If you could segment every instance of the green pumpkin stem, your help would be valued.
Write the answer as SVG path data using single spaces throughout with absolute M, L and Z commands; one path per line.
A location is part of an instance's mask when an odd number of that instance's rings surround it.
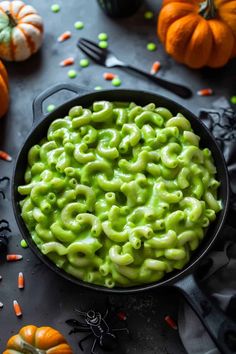
M 10 11 L 7 10 L 6 12 L 6 16 L 7 15 L 9 19 L 9 24 L 11 28 L 12 26 L 12 28 L 17 26 L 17 24 L 16 20 L 15 20 L 10 12 Z
M 214 0 L 207 0 L 202 3 L 201 4 L 199 12 L 200 16 L 201 15 L 206 19 L 211 19 L 216 17 L 216 9 L 214 4 Z

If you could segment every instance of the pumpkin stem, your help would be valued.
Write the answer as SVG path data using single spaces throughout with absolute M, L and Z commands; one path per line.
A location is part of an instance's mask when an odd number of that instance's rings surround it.
M 202 3 L 201 4 L 200 8 L 199 13 L 200 14 L 206 19 L 211 19 L 216 17 L 216 9 L 214 4 L 214 0 L 207 0 Z
M 10 12 L 10 11 L 7 10 L 6 13 L 7 17 L 8 15 L 9 20 L 9 24 L 12 28 L 17 26 L 17 22 L 16 21 Z

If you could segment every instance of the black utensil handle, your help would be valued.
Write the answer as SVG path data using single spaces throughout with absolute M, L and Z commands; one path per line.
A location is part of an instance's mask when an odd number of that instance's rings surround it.
M 183 98 L 190 98 L 192 95 L 192 91 L 187 87 L 180 84 L 173 83 L 168 81 L 152 75 L 142 70 L 129 65 L 122 65 L 122 67 L 132 70 L 132 71 L 142 75 L 146 77 L 156 83 L 160 86 L 170 91 Z
M 61 83 L 50 87 L 44 91 L 35 98 L 33 102 L 33 121 L 35 122 L 39 120 L 44 117 L 43 108 L 43 103 L 46 99 L 60 91 L 65 90 L 79 95 L 89 93 L 89 91 L 85 88 L 69 83 Z
M 186 299 L 191 307 L 198 316 L 208 333 L 211 337 L 215 344 L 222 354 L 231 354 L 236 353 L 236 323 L 226 316 L 203 292 L 197 283 L 193 275 L 188 275 L 188 276 L 180 280 L 173 285 L 179 289 Z

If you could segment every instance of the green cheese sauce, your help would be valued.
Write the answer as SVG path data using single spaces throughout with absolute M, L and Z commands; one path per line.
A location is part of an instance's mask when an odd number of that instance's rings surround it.
M 28 166 L 25 173 L 25 185 L 17 187 L 23 197 L 21 201 L 22 216 L 34 241 L 43 254 L 47 255 L 58 267 L 84 281 L 108 287 L 121 286 L 126 287 L 158 281 L 167 273 L 177 269 L 182 269 L 188 262 L 192 253 L 199 245 L 209 224 L 216 218 L 216 214 L 221 208 L 221 203 L 217 198 L 217 190 L 220 184 L 215 178 L 216 171 L 210 150 L 199 148 L 199 137 L 194 133 L 188 120 L 181 113 L 174 117 L 168 109 L 156 106 L 152 103 L 144 107 L 139 106 L 134 103 L 100 101 L 94 103 L 89 109 L 78 106 L 71 109 L 66 117 L 58 119 L 52 122 L 44 139 L 30 149 L 28 156 Z

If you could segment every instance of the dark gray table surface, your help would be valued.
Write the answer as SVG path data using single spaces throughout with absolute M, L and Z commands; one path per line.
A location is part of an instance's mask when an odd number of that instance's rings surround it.
M 149 21 L 144 19 L 143 14 L 146 9 L 153 9 L 157 14 L 161 1 L 148 1 L 135 16 L 126 19 L 114 20 L 107 18 L 100 10 L 94 0 L 83 0 L 57 1 L 61 6 L 61 10 L 57 15 L 51 12 L 50 7 L 53 1 L 40 1 L 34 0 L 28 1 L 37 8 L 44 18 L 45 26 L 45 36 L 42 50 L 28 61 L 21 63 L 7 63 L 10 80 L 11 94 L 11 106 L 7 115 L 0 123 L 0 149 L 8 151 L 14 160 L 32 124 L 32 101 L 41 91 L 56 83 L 63 82 L 72 82 L 92 89 L 98 85 L 107 89 L 112 88 L 111 83 L 103 80 L 102 74 L 107 70 L 93 63 L 88 68 L 80 69 L 78 63 L 79 59 L 84 57 L 74 46 L 79 35 L 96 40 L 99 32 L 108 32 L 110 46 L 122 59 L 148 71 L 155 59 L 163 63 L 159 75 L 164 78 L 189 85 L 195 94 L 190 100 L 183 100 L 146 80 L 117 69 L 111 70 L 122 78 L 122 88 L 132 88 L 150 90 L 167 96 L 184 105 L 197 114 L 200 107 L 209 108 L 213 100 L 222 95 L 228 98 L 235 93 L 236 70 L 235 61 L 231 61 L 225 68 L 216 70 L 192 70 L 176 63 L 165 54 L 155 35 L 156 19 Z M 15 222 L 11 205 L 10 189 L 9 185 L 6 189 L 6 200 L 0 200 L 0 217 L 9 220 L 12 228 L 12 235 L 9 245 L 9 252 L 22 254 L 24 258 L 21 262 L 12 263 L 0 262 L 0 274 L 3 278 L 0 284 L 0 300 L 5 305 L 0 311 L 0 353 L 4 350 L 7 339 L 24 325 L 31 324 L 40 325 L 50 325 L 62 331 L 77 354 L 81 352 L 77 345 L 77 340 L 85 334 L 68 335 L 69 329 L 65 322 L 67 318 L 75 317 L 74 308 L 79 308 L 85 311 L 92 308 L 103 311 L 108 297 L 111 303 L 123 309 L 127 314 L 127 323 L 132 335 L 130 339 L 124 334 L 118 335 L 120 346 L 116 353 L 145 354 L 161 353 L 178 354 L 185 353 L 177 331 L 170 329 L 164 321 L 164 315 L 170 314 L 177 319 L 179 297 L 175 290 L 166 289 L 133 295 L 110 296 L 86 290 L 68 282 L 55 274 L 40 262 L 29 249 L 22 249 L 20 245 L 21 236 Z M 67 77 L 67 71 L 71 68 L 60 68 L 58 64 L 63 59 L 72 55 L 76 59 L 74 67 L 78 72 L 77 78 L 72 80 Z M 0 161 L 0 177 L 5 175 L 11 178 L 14 164 Z M 212 87 L 216 94 L 211 97 L 198 97 L 195 92 L 202 87 Z M 17 318 L 13 311 L 12 302 L 15 298 L 22 305 L 23 315 L 21 319 Z M 73 37 L 64 43 L 57 43 L 57 36 L 67 30 L 72 30 Z M 69 94 L 63 93 L 45 102 L 45 106 L 50 103 L 57 104 L 69 98 Z M 24 272 L 26 285 L 22 292 L 17 287 L 17 277 L 19 270 Z M 73 25 L 76 20 L 84 20 L 85 28 L 80 31 L 74 30 Z M 151 41 L 157 42 L 157 52 L 147 52 L 146 44 Z M 116 321 L 116 310 L 114 310 L 111 322 L 115 327 L 122 327 L 125 323 Z M 85 353 L 90 353 L 92 339 L 84 343 Z M 98 353 L 103 352 L 98 348 Z

